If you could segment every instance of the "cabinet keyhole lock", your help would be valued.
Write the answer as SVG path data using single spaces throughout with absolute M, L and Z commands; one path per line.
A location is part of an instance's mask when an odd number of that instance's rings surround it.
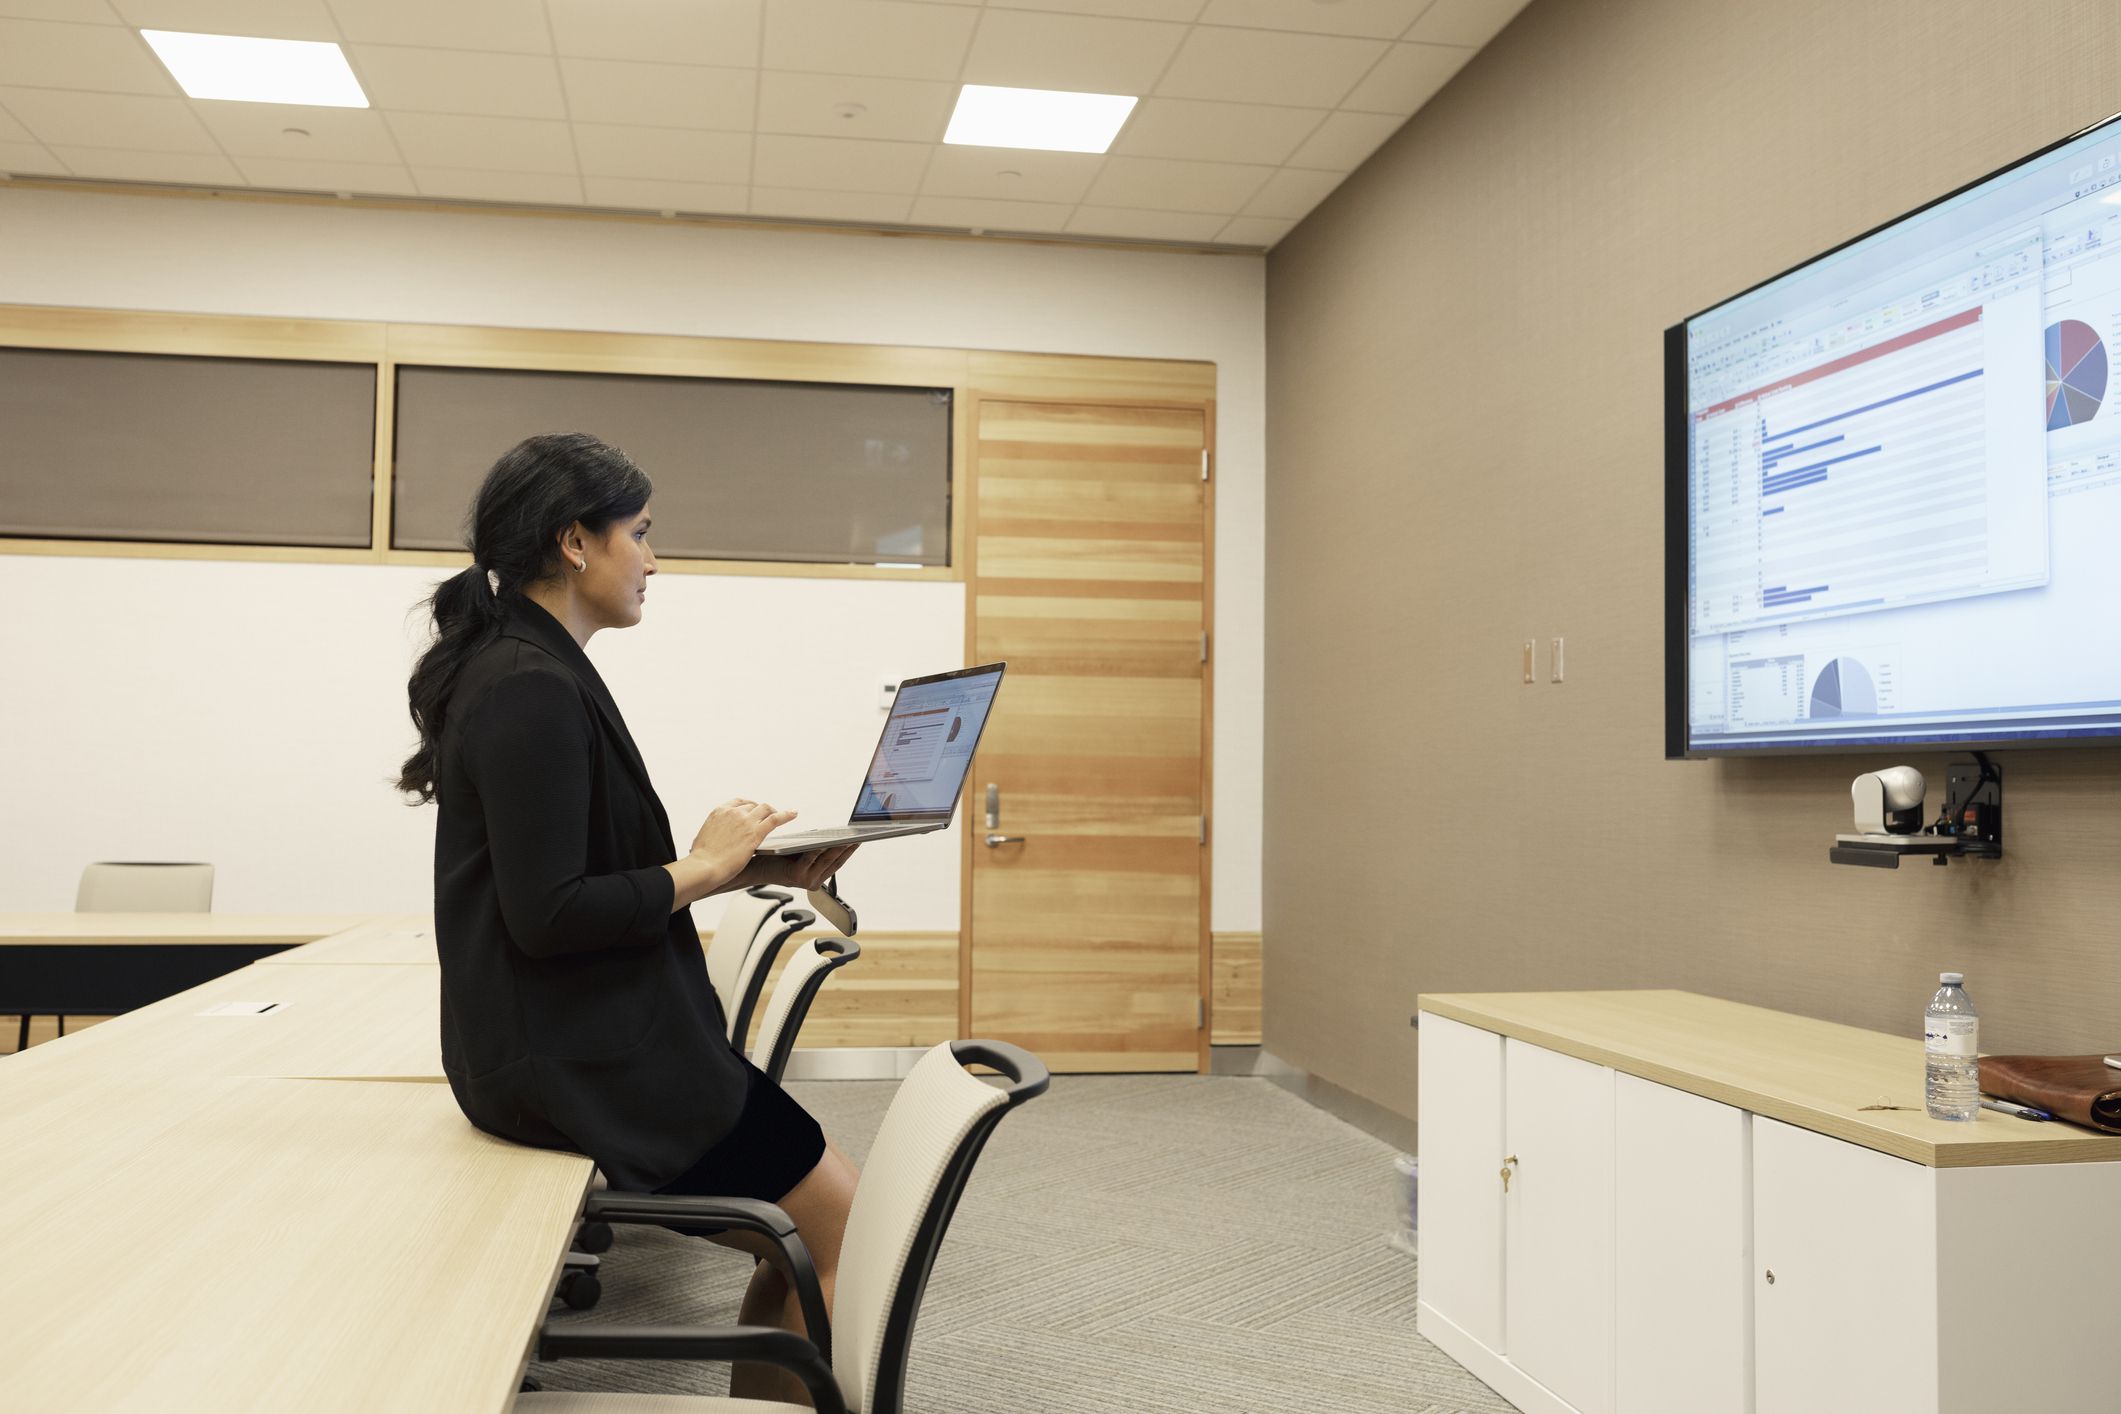
M 1776 1279 L 1775 1275 L 1771 1269 L 1765 1270 L 1765 1279 L 1766 1283 L 1771 1285 L 1775 1283 Z
M 1520 1161 L 1517 1156 L 1513 1155 L 1506 1158 L 1500 1170 L 1500 1174 L 1504 1192 L 1508 1193 L 1513 1171 Z

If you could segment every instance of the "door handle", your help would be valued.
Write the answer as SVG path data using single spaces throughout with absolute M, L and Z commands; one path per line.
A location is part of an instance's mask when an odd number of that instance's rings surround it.
M 999 828 L 999 783 L 989 782 L 985 789 L 985 824 L 987 829 L 991 831 Z
M 998 833 L 988 833 L 984 840 L 986 847 L 992 849 L 1004 844 L 1025 842 L 1027 837 L 1009 835 Z

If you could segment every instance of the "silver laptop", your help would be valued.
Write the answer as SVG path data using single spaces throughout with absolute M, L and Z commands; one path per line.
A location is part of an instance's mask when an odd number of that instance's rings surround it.
M 764 840 L 757 853 L 769 855 L 799 854 L 837 845 L 941 830 L 950 821 L 1007 664 L 995 663 L 901 682 L 847 826 L 776 833 Z

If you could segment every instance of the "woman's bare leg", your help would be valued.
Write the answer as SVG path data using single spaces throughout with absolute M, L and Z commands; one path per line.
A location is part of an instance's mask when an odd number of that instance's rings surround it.
M 841 1243 L 858 1176 L 853 1163 L 828 1139 L 825 1154 L 811 1172 L 777 1203 L 795 1223 L 817 1273 L 828 1316 L 832 1308 Z M 765 1260 L 755 1269 L 740 1310 L 739 1322 L 749 1325 L 772 1325 L 801 1334 L 807 1333 L 796 1290 L 773 1260 Z M 807 1404 L 809 1397 L 793 1373 L 771 1365 L 738 1362 L 732 1370 L 731 1395 Z M 729 1232 L 716 1240 L 762 1258 L 775 1249 L 767 1239 L 751 1233 Z

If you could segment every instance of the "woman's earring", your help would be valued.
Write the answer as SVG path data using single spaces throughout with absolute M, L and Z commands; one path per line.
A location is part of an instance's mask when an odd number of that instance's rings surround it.
M 573 568 L 579 573 L 586 572 L 586 558 L 585 560 L 574 563 Z

